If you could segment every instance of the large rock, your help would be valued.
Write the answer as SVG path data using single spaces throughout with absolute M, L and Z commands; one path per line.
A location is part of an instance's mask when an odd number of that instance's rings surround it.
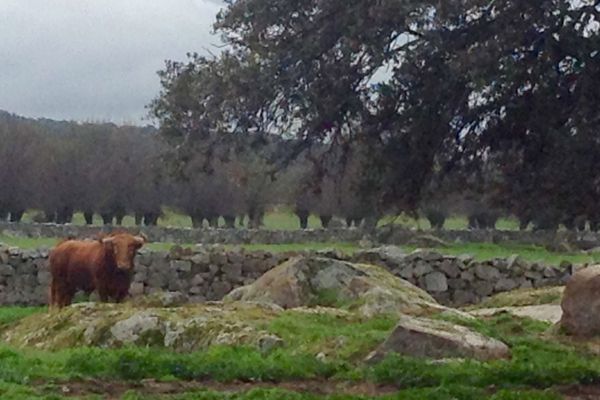
M 17 347 L 34 347 L 40 349 L 52 350 L 82 346 L 113 348 L 124 346 L 147 346 L 171 349 L 175 351 L 191 351 L 204 350 L 214 345 L 251 346 L 264 352 L 284 344 L 282 339 L 260 328 L 263 324 L 277 317 L 283 310 L 274 306 L 249 303 L 237 304 L 209 303 L 174 308 L 158 307 L 145 307 L 132 304 L 79 303 L 55 312 L 34 315 L 22 320 L 2 333 L 0 340 Z
M 507 345 L 495 339 L 484 336 L 465 327 L 440 320 L 403 316 L 390 335 L 378 348 L 367 357 L 366 362 L 377 362 L 383 359 L 388 353 L 396 353 L 406 356 L 422 358 L 444 359 L 449 358 L 471 358 L 483 361 L 498 359 L 510 358 L 511 352 Z
M 460 313 L 439 305 L 428 293 L 406 281 L 395 276 L 382 267 L 371 265 L 353 263 L 317 257 L 296 257 L 269 271 L 253 283 L 235 290 L 225 297 L 224 301 L 248 301 L 272 303 L 287 309 L 308 306 L 341 306 L 367 317 L 382 314 L 409 315 L 425 315 L 441 311 Z M 431 283 L 441 290 L 443 285 L 433 279 Z
M 596 265 L 578 271 L 573 275 L 567 284 L 564 292 L 561 305 L 563 313 L 560 323 L 565 332 L 574 336 L 587 337 L 600 334 L 600 295 L 600 265 Z

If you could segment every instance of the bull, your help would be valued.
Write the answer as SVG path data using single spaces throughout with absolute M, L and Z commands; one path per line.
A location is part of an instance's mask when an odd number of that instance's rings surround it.
M 70 305 L 75 294 L 80 291 L 90 294 L 96 290 L 102 302 L 107 302 L 110 298 L 120 303 L 128 294 L 134 267 L 134 260 L 138 250 L 146 243 L 146 238 L 142 236 L 136 236 L 126 233 L 115 233 L 93 240 L 66 240 L 58 244 L 51 252 L 49 258 L 49 265 L 51 276 L 50 296 L 49 301 L 50 307 L 54 306 L 60 308 Z

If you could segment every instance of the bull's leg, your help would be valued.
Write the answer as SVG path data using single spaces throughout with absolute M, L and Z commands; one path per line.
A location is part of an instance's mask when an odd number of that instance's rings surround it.
M 99 287 L 98 288 L 98 295 L 100 299 L 100 301 L 105 303 L 109 301 L 109 290 L 105 287 L 101 286 Z
M 59 300 L 58 301 L 58 307 L 61 308 L 68 306 L 72 303 L 73 298 L 75 294 L 75 290 L 59 290 L 62 288 L 57 288 Z
M 128 290 L 120 290 L 115 294 L 114 298 L 116 303 L 121 303 L 128 295 Z

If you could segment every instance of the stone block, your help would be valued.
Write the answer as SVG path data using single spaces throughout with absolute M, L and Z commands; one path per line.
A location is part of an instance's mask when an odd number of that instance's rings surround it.
M 413 271 L 414 277 L 419 278 L 432 272 L 433 272 L 433 269 L 429 263 L 422 261 L 417 261 L 416 265 Z
M 133 282 L 130 287 L 129 290 L 129 294 L 132 296 L 139 296 L 144 294 L 145 287 L 143 282 Z
M 483 297 L 490 296 L 494 291 L 494 286 L 491 282 L 487 281 L 480 281 L 473 284 L 473 289 L 474 287 L 475 292 L 479 297 Z
M 432 293 L 441 292 L 446 292 L 448 289 L 448 284 L 446 275 L 440 272 L 433 272 L 425 276 L 424 283 L 424 287 L 427 292 L 434 292 Z
M 487 281 L 493 281 L 499 279 L 500 273 L 497 269 L 491 266 L 482 264 L 478 264 L 475 268 L 475 275 L 480 279 Z
M 457 278 L 461 275 L 461 271 L 457 263 L 447 259 L 442 261 L 439 267 L 439 270 L 445 274 L 448 278 Z
M 501 292 L 510 291 L 515 289 L 519 287 L 519 283 L 516 281 L 512 279 L 504 278 L 505 279 L 501 279 L 495 284 L 494 289 L 497 292 Z

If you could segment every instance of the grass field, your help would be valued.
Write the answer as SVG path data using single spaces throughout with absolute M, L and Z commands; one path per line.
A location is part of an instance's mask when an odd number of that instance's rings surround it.
M 488 260 L 496 258 L 504 258 L 517 254 L 526 261 L 533 262 L 538 262 L 549 265 L 559 265 L 563 262 L 576 263 L 595 263 L 600 262 L 600 253 L 587 253 L 579 252 L 565 253 L 553 252 L 538 246 L 517 244 L 466 243 L 452 244 L 446 247 L 432 249 L 442 254 L 455 255 L 470 255 L 479 260 Z M 266 251 L 276 253 L 296 251 L 303 251 L 331 249 L 337 249 L 349 254 L 359 250 L 358 245 L 350 243 L 291 243 L 287 244 L 252 244 L 236 246 L 229 245 L 225 248 L 241 247 L 249 251 Z M 51 248 L 60 240 L 56 238 L 29 238 L 14 236 L 0 235 L 0 243 L 25 249 L 44 248 Z M 167 251 L 175 244 L 171 243 L 150 243 L 145 246 L 152 251 Z M 411 246 L 403 246 L 406 252 L 414 251 L 417 247 Z M 195 245 L 191 244 L 181 244 L 182 247 L 191 247 Z
M 383 225 L 393 223 L 407 228 L 430 229 L 431 226 L 428 220 L 424 218 L 420 218 L 416 220 L 404 214 L 397 216 L 390 216 L 383 218 L 378 225 Z M 445 222 L 444 229 L 449 230 L 464 230 L 468 228 L 468 220 L 464 217 L 454 216 L 448 218 Z M 502 218 L 497 221 L 496 229 L 501 230 L 519 230 L 519 224 L 517 220 L 513 218 Z
M 480 321 L 454 321 L 501 340 L 512 348 L 513 359 L 489 362 L 459 361 L 436 363 L 393 355 L 374 365 L 366 365 L 361 361 L 372 347 L 383 340 L 394 326 L 393 319 L 379 318 L 366 321 L 342 319 L 329 315 L 313 315 L 289 310 L 264 327 L 283 338 L 286 346 L 266 353 L 243 347 L 215 347 L 203 352 L 175 353 L 153 348 L 126 348 L 118 349 L 76 348 L 54 352 L 12 348 L 0 344 L 0 399 L 59 399 L 75 395 L 79 398 L 100 399 L 92 393 L 100 388 L 118 390 L 123 399 L 237 399 L 241 400 L 310 399 L 461 399 L 507 399 L 540 400 L 559 399 L 565 385 L 582 385 L 600 381 L 600 358 L 583 353 L 576 347 L 547 339 L 548 324 L 506 315 L 497 316 Z M 25 316 L 45 311 L 40 309 L 1 308 L 0 313 L 0 333 L 10 324 Z M 170 387 L 172 392 L 158 396 L 151 392 L 159 387 Z M 315 356 L 326 350 L 326 359 Z M 371 394 L 358 396 L 367 387 Z
M 274 211 L 266 214 L 264 222 L 267 229 L 288 230 L 299 229 L 298 218 L 286 209 L 279 211 Z M 159 226 L 183 228 L 192 228 L 192 222 L 190 217 L 182 214 L 170 209 L 166 208 L 163 211 L 163 216 L 158 220 Z M 76 225 L 84 225 L 85 221 L 82 213 L 75 213 L 72 223 Z M 309 228 L 319 228 L 321 225 L 319 219 L 315 216 L 309 217 Z M 126 216 L 123 221 L 123 226 L 135 226 L 135 221 L 133 216 Z M 32 222 L 34 215 L 38 212 L 34 211 L 28 211 L 23 218 L 23 222 Z M 103 223 L 99 215 L 94 215 L 94 225 L 102 227 Z M 224 221 L 221 217 L 220 222 L 220 226 L 224 226 Z
M 279 208 L 265 214 L 264 225 L 265 229 L 282 230 L 292 230 L 299 229 L 299 223 L 297 218 L 289 209 L 283 208 Z M 192 227 L 191 218 L 166 207 L 163 211 L 163 215 L 158 222 L 160 226 L 173 227 Z M 430 229 L 430 223 L 424 218 L 416 220 L 403 214 L 398 216 L 388 216 L 382 219 L 379 224 L 382 225 L 393 223 L 408 228 Z M 452 230 L 457 230 L 466 229 L 468 225 L 467 219 L 463 217 L 451 217 L 446 220 L 445 229 Z M 518 222 L 514 219 L 505 218 L 498 220 L 497 229 L 502 230 L 518 230 Z M 322 227 L 319 219 L 316 215 L 311 215 L 307 226 L 312 229 L 316 229 Z M 81 213 L 75 213 L 72 223 L 76 225 L 84 225 L 85 221 Z M 123 226 L 135 226 L 135 221 L 133 216 L 126 216 L 123 221 Z M 28 211 L 23 218 L 23 222 L 31 222 L 37 211 Z M 94 215 L 94 225 L 102 226 L 102 221 L 99 215 Z M 220 220 L 220 226 L 224 226 L 224 222 L 222 218 Z

